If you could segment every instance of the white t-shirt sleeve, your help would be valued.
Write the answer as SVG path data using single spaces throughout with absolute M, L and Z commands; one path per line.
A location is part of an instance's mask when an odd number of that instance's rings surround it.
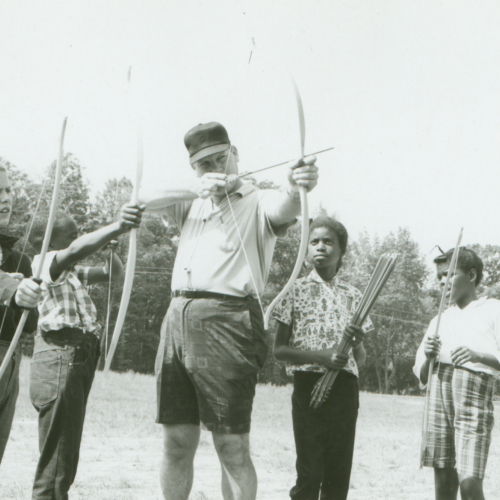
M 279 208 L 282 195 L 281 191 L 270 189 L 264 189 L 260 191 L 259 210 L 261 215 L 265 220 L 265 222 L 271 232 L 278 238 L 285 238 L 287 235 L 288 229 L 297 222 L 297 218 L 293 217 L 290 217 L 290 221 L 277 226 L 272 224 L 270 217 L 279 213 L 282 217 L 287 215 L 281 212 Z
M 167 207 L 166 211 L 166 215 L 162 215 L 163 222 L 166 227 L 173 226 L 177 226 L 181 230 L 184 223 L 191 207 L 193 200 L 190 201 L 180 202 Z
M 58 278 L 55 282 L 51 279 L 50 268 L 54 259 L 58 252 L 59 251 L 50 251 L 52 252 L 47 252 L 44 260 L 43 265 L 40 276 L 40 278 L 44 283 L 49 284 L 58 284 L 64 281 L 68 274 L 69 270 L 64 271 Z M 40 255 L 36 255 L 33 260 L 32 265 L 34 276 L 39 265 Z
M 497 348 L 496 352 L 490 353 L 493 355 L 497 358 L 500 363 L 500 301 L 497 301 L 496 313 L 494 321 L 495 321 L 494 326 L 494 335 L 496 343 Z

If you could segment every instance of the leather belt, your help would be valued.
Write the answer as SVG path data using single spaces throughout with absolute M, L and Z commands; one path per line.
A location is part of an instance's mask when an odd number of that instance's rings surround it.
M 201 291 L 185 290 L 176 290 L 172 292 L 172 298 L 182 297 L 189 299 L 212 299 L 222 301 L 242 301 L 247 300 L 248 296 L 243 297 L 223 294 L 218 293 L 214 292 Z

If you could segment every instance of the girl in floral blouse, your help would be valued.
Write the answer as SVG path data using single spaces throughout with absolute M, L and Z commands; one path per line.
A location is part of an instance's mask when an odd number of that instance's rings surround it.
M 296 281 L 293 287 L 276 308 L 273 314 L 278 323 L 274 349 L 275 359 L 287 362 L 287 374 L 294 376 L 294 389 L 292 397 L 292 415 L 297 457 L 297 481 L 289 493 L 293 500 L 318 500 L 321 491 L 321 500 L 339 500 L 347 498 L 352 462 L 358 406 L 358 367 L 365 363 L 366 353 L 363 343 L 364 332 L 361 328 L 348 323 L 363 295 L 358 290 L 337 277 L 347 245 L 348 235 L 344 226 L 334 219 L 322 216 L 313 221 L 310 228 L 308 259 L 314 266 L 313 271 L 307 276 Z M 309 403 L 313 387 L 327 369 L 340 371 L 326 401 L 318 409 L 311 409 Z M 348 354 L 336 353 L 344 333 L 354 347 Z M 374 327 L 368 318 L 365 324 L 366 332 Z

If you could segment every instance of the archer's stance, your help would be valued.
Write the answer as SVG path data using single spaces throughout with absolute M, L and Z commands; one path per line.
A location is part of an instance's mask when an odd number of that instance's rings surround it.
M 300 212 L 299 185 L 310 191 L 316 185 L 318 176 L 314 157 L 289 164 L 287 192 L 261 190 L 237 178 L 239 157 L 236 147 L 231 144 L 226 129 L 218 123 L 199 124 L 188 132 L 184 139 L 192 169 L 197 179 L 188 183 L 179 180 L 175 172 L 166 186 L 149 193 L 142 191 L 140 196 L 148 209 L 163 215 L 166 223 L 178 226 L 181 232 L 172 278 L 172 299 L 161 329 L 161 338 L 156 361 L 158 413 L 157 422 L 163 425 L 164 449 L 160 478 L 163 495 L 166 500 L 187 500 L 192 486 L 195 454 L 199 443 L 201 423 L 210 431 L 221 465 L 223 498 L 227 500 L 255 500 L 257 490 L 257 478 L 251 458 L 249 437 L 252 408 L 258 373 L 268 353 L 259 302 L 265 286 L 277 237 L 286 235 L 287 228 Z
M 41 273 L 43 298 L 39 306 L 39 320 L 30 375 L 30 398 L 39 415 L 39 440 L 40 456 L 35 474 L 32 500 L 67 500 L 69 489 L 75 478 L 87 401 L 100 352 L 99 335 L 100 326 L 97 320 L 97 311 L 86 290 L 87 285 L 108 281 L 110 265 L 113 279 L 118 279 L 124 270 L 121 261 L 111 249 L 116 243 L 115 238 L 140 224 L 143 209 L 131 204 L 122 207 L 119 221 L 78 238 L 78 227 L 70 216 L 62 212 L 57 214 L 50 242 Z M 80 261 L 107 245 L 105 267 L 88 267 L 74 266 Z M 36 250 L 40 249 L 47 221 L 37 220 L 32 230 L 30 241 Z M 33 266 L 36 270 L 40 256 L 34 257 Z
M 494 379 L 500 372 L 500 301 L 495 299 L 477 298 L 476 290 L 483 276 L 483 262 L 473 251 L 463 247 L 459 249 L 456 271 L 450 278 L 447 296 L 454 305 L 442 314 L 438 338 L 436 334 L 436 317 L 432 320 L 417 353 L 414 371 L 424 387 L 427 383 L 430 359 L 436 357 L 431 383 L 427 438 L 423 466 L 434 467 L 436 500 L 456 500 L 459 486 L 462 499 L 484 500 L 483 481 L 493 425 L 493 407 Z M 443 287 L 454 250 L 450 250 L 434 260 L 437 267 L 437 276 Z
M 362 295 L 358 290 L 337 277 L 347 245 L 348 233 L 342 224 L 328 217 L 319 217 L 311 223 L 309 240 L 308 259 L 314 266 L 314 270 L 306 277 L 297 280 L 290 291 L 275 309 L 273 315 L 278 321 L 274 350 L 275 359 L 287 362 L 287 375 L 294 375 L 294 389 L 292 397 L 292 415 L 297 457 L 296 463 L 297 475 L 296 485 L 289 491 L 293 500 L 318 500 L 321 489 L 321 500 L 338 500 L 347 499 L 353 455 L 356 424 L 359 404 L 358 391 L 358 367 L 365 363 L 366 357 L 363 341 L 365 334 L 363 329 L 349 323 Z M 328 369 L 340 370 L 326 401 L 317 409 L 310 409 L 311 394 L 315 384 Z M 345 331 L 353 347 L 348 355 L 336 352 Z M 365 331 L 373 328 L 368 317 Z

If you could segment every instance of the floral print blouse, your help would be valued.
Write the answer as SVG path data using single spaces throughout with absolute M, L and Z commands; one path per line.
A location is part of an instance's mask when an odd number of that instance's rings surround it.
M 311 351 L 338 347 L 342 338 L 345 327 L 349 324 L 362 296 L 361 291 L 336 277 L 329 281 L 324 281 L 314 269 L 308 276 L 296 280 L 292 288 L 273 311 L 273 318 L 288 325 L 293 324 L 289 347 Z M 295 371 L 326 372 L 326 367 L 316 364 L 309 364 L 295 365 L 287 363 L 286 371 L 288 375 L 292 375 Z M 358 376 L 358 368 L 351 348 L 345 370 Z M 373 329 L 372 321 L 367 317 L 362 329 L 367 332 Z

